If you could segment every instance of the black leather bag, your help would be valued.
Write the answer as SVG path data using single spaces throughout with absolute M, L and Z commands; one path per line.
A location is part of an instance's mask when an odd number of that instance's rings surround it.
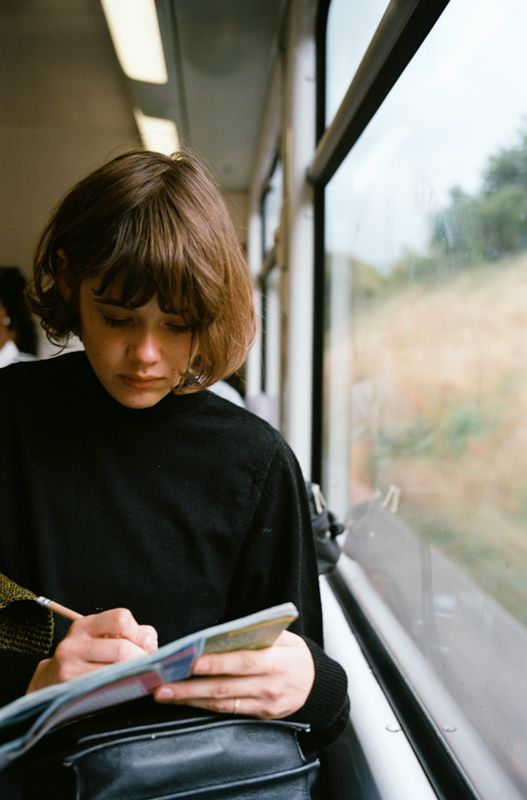
M 23 788 L 21 797 L 25 800 L 41 799 L 44 786 L 53 798 L 83 800 L 173 800 L 197 798 L 207 800 L 305 800 L 318 771 L 319 760 L 306 758 L 297 737 L 307 729 L 306 725 L 277 720 L 264 720 L 167 707 L 140 701 L 106 712 L 93 715 L 69 724 L 45 738 L 32 754 L 15 767 L 14 783 L 18 775 Z

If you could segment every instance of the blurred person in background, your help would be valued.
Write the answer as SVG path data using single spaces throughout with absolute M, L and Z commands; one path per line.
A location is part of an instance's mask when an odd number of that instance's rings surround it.
M 35 325 L 25 299 L 25 290 L 26 280 L 19 268 L 11 266 L 0 267 L 0 368 L 18 361 L 31 360 L 36 357 L 37 349 L 37 339 Z

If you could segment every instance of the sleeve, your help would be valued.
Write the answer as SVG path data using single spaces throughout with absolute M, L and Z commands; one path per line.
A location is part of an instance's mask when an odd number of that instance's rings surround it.
M 27 688 L 38 663 L 39 659 L 35 656 L 20 654 L 5 650 L 0 650 L 0 673 L 1 677 L 0 686 L 0 707 L 5 705 L 13 701 L 26 693 Z
M 292 601 L 299 609 L 299 616 L 290 629 L 304 638 L 311 652 L 315 666 L 315 682 L 305 704 L 292 718 L 310 724 L 311 732 L 305 742 L 306 749 L 313 750 L 336 739 L 345 726 L 349 713 L 346 675 L 342 667 L 323 651 L 322 615 L 316 558 L 308 501 L 303 477 L 296 458 L 284 440 L 280 439 L 260 487 L 252 523 L 243 547 L 236 575 L 232 583 L 229 612 L 236 615 L 241 615 L 283 602 Z

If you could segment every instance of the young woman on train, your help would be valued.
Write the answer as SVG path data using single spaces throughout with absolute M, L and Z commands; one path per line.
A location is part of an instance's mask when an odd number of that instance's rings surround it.
M 206 390 L 208 386 L 236 371 L 244 361 L 255 331 L 251 278 L 220 194 L 203 166 L 192 155 L 135 151 L 117 157 L 80 181 L 61 201 L 42 234 L 35 257 L 31 304 L 51 342 L 64 343 L 72 333 L 79 336 L 85 349 L 42 361 L 17 364 L 0 371 L 0 530 L 0 570 L 21 585 L 83 613 L 70 627 L 57 619 L 54 648 L 42 661 L 1 653 L 1 701 L 136 656 L 193 631 L 291 600 L 300 611 L 298 620 L 267 650 L 207 655 L 195 662 L 194 679 L 156 688 L 155 701 L 266 718 L 291 718 L 311 724 L 305 745 L 312 750 L 338 737 L 348 716 L 345 672 L 323 650 L 321 611 L 315 555 L 303 477 L 295 457 L 281 435 L 261 419 Z

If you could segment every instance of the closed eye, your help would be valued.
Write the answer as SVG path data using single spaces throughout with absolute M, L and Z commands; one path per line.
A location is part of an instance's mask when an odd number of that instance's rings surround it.
M 167 323 L 167 328 L 174 332 L 179 333 L 188 333 L 192 331 L 192 326 L 184 324 L 174 323 Z
M 130 324 L 132 322 L 131 318 L 114 318 L 103 314 L 102 317 L 105 324 L 110 327 L 123 327 Z

